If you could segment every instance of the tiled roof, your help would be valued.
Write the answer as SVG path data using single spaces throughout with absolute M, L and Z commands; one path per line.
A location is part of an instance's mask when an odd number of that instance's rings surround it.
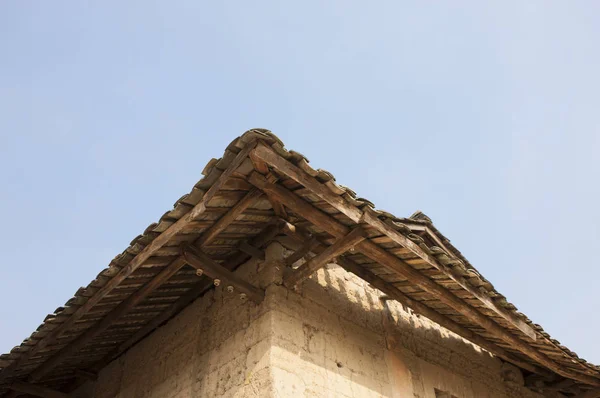
M 73 298 L 49 315 L 32 335 L 8 353 L 0 356 L 0 396 L 5 396 L 14 380 L 35 382 L 57 390 L 67 391 L 75 385 L 81 371 L 97 371 L 212 287 L 212 280 L 204 276 L 198 277 L 194 268 L 179 263 L 182 244 L 202 242 L 202 251 L 214 260 L 232 269 L 250 257 L 240 246 L 244 242 L 261 249 L 275 237 L 274 227 L 281 216 L 274 211 L 269 195 L 258 196 L 223 229 L 207 240 L 206 235 L 216 222 L 256 189 L 250 177 L 270 170 L 259 170 L 256 163 L 244 155 L 259 143 L 296 169 L 306 178 L 328 190 L 324 197 L 273 167 L 270 175 L 278 178 L 276 184 L 327 215 L 342 227 L 352 228 L 361 223 L 367 232 L 369 245 L 375 245 L 432 282 L 491 321 L 567 373 L 558 376 L 555 371 L 459 311 L 440 296 L 416 284 L 409 278 L 358 250 L 343 256 L 363 277 L 376 280 L 425 311 L 433 311 L 477 340 L 498 348 L 528 372 L 538 369 L 547 378 L 570 378 L 583 385 L 600 385 L 600 367 L 589 363 L 561 344 L 523 314 L 493 287 L 435 227 L 427 216 L 419 211 L 408 218 L 399 218 L 388 212 L 376 210 L 372 202 L 358 197 L 351 189 L 338 185 L 332 174 L 324 170 L 312 168 L 305 157 L 297 152 L 286 150 L 282 142 L 268 130 L 253 129 L 234 139 L 221 158 L 209 161 L 202 173 L 204 177 L 156 222 L 151 224 L 86 287 L 78 289 Z M 289 207 L 287 220 L 301 225 L 324 245 L 332 244 L 337 237 Z M 363 224 L 339 210 L 342 205 L 361 216 L 368 214 L 385 227 L 379 228 Z M 136 303 L 133 308 L 116 317 L 108 315 L 117 313 L 127 301 Z M 150 285 L 160 274 L 169 276 L 156 286 Z M 48 370 L 48 361 L 56 363 Z M 90 336 L 101 325 L 101 331 Z M 89 339 L 82 338 L 87 332 Z

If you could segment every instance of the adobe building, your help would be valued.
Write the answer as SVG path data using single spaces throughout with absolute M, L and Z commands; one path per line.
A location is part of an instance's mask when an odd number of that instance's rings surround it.
M 78 290 L 70 301 L 50 315 L 28 339 L 0 358 L 0 397 L 145 398 L 236 397 L 410 397 L 429 398 L 574 397 L 587 398 L 600 397 L 600 367 L 587 363 L 515 308 L 461 254 L 420 211 L 405 219 L 375 209 L 371 202 L 357 197 L 351 189 L 339 186 L 329 172 L 311 167 L 303 155 L 285 149 L 281 141 L 268 130 L 254 129 L 233 140 L 221 158 L 210 160 L 203 172 L 204 177 L 166 213 L 144 231 L 86 287 Z

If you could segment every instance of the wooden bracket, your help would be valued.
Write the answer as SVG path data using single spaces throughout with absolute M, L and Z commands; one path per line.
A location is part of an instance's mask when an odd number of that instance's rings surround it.
M 311 252 L 313 248 L 317 243 L 316 237 L 310 237 L 300 248 L 290 255 L 285 258 L 285 264 L 290 267 L 297 261 L 304 257 Z
M 188 246 L 183 251 L 183 256 L 189 265 L 197 269 L 202 269 L 204 274 L 213 279 L 223 280 L 228 284 L 233 286 L 239 291 L 244 294 L 253 301 L 258 304 L 264 299 L 264 291 L 252 285 L 239 277 L 239 276 L 217 263 L 201 251 L 195 248 Z
M 312 258 L 296 270 L 295 270 L 285 277 L 283 282 L 286 287 L 293 288 L 319 269 L 336 257 L 342 254 L 364 240 L 366 237 L 366 233 L 362 227 L 357 227 L 343 237 L 339 238 L 336 242 L 321 253 Z
M 200 296 L 209 288 L 212 286 L 212 282 L 208 282 L 204 278 L 177 300 L 174 304 L 151 321 L 138 331 L 126 341 L 121 344 L 114 350 L 110 352 L 101 360 L 94 365 L 92 369 L 97 370 L 101 369 L 117 357 L 144 338 L 159 326 L 163 324 Z M 258 235 L 250 240 L 249 244 L 255 247 L 261 247 L 265 245 L 277 236 L 284 226 L 278 223 L 270 225 Z M 233 270 L 247 260 L 247 254 L 240 251 L 232 255 L 229 259 L 225 261 L 225 268 L 230 271 Z

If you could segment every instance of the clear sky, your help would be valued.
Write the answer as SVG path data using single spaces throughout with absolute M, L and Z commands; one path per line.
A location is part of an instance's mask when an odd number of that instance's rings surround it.
M 600 157 L 600 3 L 596 1 L 411 2 L 305 1 L 300 2 L 262 1 L 167 2 L 5 1 L 0 4 L 0 352 L 7 352 L 35 330 L 46 314 L 63 304 L 80 286 L 84 286 L 137 236 L 194 185 L 208 159 L 221 156 L 229 141 L 251 127 L 271 128 L 290 148 L 307 155 L 313 166 L 324 168 L 382 209 L 404 217 L 421 208 L 463 253 L 509 300 L 557 339 L 588 360 L 600 364 L 598 337 L 600 290 Z

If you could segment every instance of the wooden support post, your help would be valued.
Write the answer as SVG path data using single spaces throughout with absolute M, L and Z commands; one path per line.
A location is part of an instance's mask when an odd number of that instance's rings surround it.
M 338 257 L 338 265 L 343 268 L 348 272 L 352 273 L 369 283 L 374 287 L 386 294 L 391 298 L 405 305 L 410 308 L 416 313 L 425 317 L 445 328 L 481 347 L 493 354 L 524 369 L 549 378 L 553 376 L 551 372 L 520 360 L 500 347 L 492 343 L 473 332 L 461 326 L 447 317 L 419 302 L 411 299 L 396 288 L 377 276 L 368 271 L 344 256 Z M 308 233 L 290 224 L 283 229 L 286 234 L 299 242 L 306 240 Z M 318 242 L 313 247 L 313 252 L 318 254 L 326 251 L 326 246 Z
M 43 398 L 68 398 L 67 394 L 57 391 L 42 386 L 21 382 L 15 382 L 8 387 L 15 392 L 27 394 Z
M 406 279 L 410 281 L 423 290 L 433 295 L 471 321 L 507 343 L 544 366 L 565 377 L 581 381 L 588 384 L 600 386 L 600 379 L 592 376 L 582 374 L 565 369 L 553 361 L 544 354 L 514 335 L 446 289 L 439 285 L 392 254 L 372 242 L 365 240 L 357 245 L 357 249 L 368 257 Z M 349 233 L 349 228 L 334 218 L 314 207 L 312 205 L 280 185 L 270 183 L 257 173 L 252 173 L 249 179 L 251 183 L 264 191 L 274 195 L 293 211 L 320 228 L 339 238 Z
M 19 366 L 48 346 L 54 343 L 64 333 L 74 326 L 76 322 L 157 251 L 187 225 L 201 214 L 205 212 L 207 204 L 221 188 L 228 179 L 249 155 L 251 151 L 256 145 L 256 141 L 247 144 L 236 156 L 214 184 L 208 190 L 200 201 L 192 209 L 153 240 L 124 267 L 101 288 L 62 323 L 45 336 L 30 349 L 22 354 L 11 364 L 0 372 L 0 381 L 10 377 Z
M 203 273 L 213 279 L 221 279 L 230 285 L 234 286 L 239 291 L 247 295 L 249 299 L 258 304 L 264 299 L 264 291 L 255 287 L 224 267 L 214 261 L 204 253 L 191 247 L 186 247 L 183 251 L 183 256 L 188 264 L 195 268 L 203 271 Z
M 357 227 L 348 234 L 343 237 L 338 239 L 335 243 L 316 256 L 312 258 L 299 268 L 288 275 L 284 278 L 284 285 L 289 288 L 293 288 L 307 278 L 316 271 L 325 265 L 329 261 L 345 252 L 364 240 L 366 237 L 365 231 L 361 227 Z
M 387 236 L 397 243 L 409 250 L 432 266 L 436 268 L 462 287 L 495 312 L 519 329 L 532 340 L 536 340 L 536 333 L 527 323 L 502 307 L 497 305 L 488 297 L 470 285 L 462 278 L 440 263 L 409 239 L 381 221 L 369 210 L 363 211 L 352 205 L 340 196 L 335 194 L 325 186 L 279 155 L 270 148 L 261 143 L 252 151 L 250 156 L 266 163 L 281 173 L 301 184 L 317 196 L 322 199 L 357 223 L 363 221 Z M 273 195 L 267 191 L 267 195 Z

